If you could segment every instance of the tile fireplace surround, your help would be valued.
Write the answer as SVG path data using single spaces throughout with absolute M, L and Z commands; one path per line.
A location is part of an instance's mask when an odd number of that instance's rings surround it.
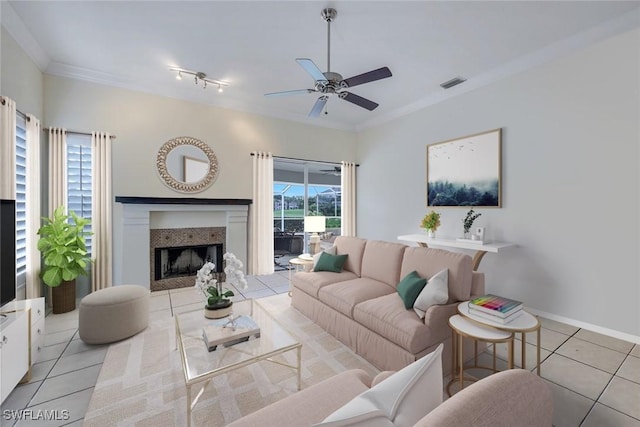
M 150 246 L 152 229 L 185 229 L 201 227 L 225 227 L 224 250 L 233 253 L 247 266 L 248 214 L 251 199 L 215 199 L 127 197 L 117 196 L 114 212 L 114 285 L 123 284 L 138 284 L 151 289 L 151 266 L 152 262 Z

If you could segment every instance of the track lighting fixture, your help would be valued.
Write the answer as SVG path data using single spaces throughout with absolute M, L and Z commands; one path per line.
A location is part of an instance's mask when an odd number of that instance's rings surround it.
M 189 70 L 178 68 L 170 68 L 171 71 L 177 72 L 176 79 L 178 80 L 182 80 L 182 74 L 194 75 L 194 81 L 197 86 L 199 81 L 203 82 L 203 89 L 206 89 L 208 84 L 217 85 L 218 89 L 216 90 L 220 93 L 223 92 L 223 86 L 229 86 L 228 82 L 221 80 L 208 78 L 206 74 L 202 72 L 197 72 Z

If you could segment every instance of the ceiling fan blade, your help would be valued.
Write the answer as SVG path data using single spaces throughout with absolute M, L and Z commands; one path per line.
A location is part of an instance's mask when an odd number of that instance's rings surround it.
M 321 71 L 312 60 L 305 58 L 296 58 L 296 62 L 305 69 L 305 71 L 311 75 L 315 81 L 328 81 L 324 75 Z
M 302 89 L 300 90 L 293 90 L 277 92 L 264 94 L 264 96 L 269 97 L 273 97 L 284 96 L 302 94 L 306 94 L 315 92 L 315 90 L 313 89 Z
M 344 91 L 339 94 L 340 98 L 359 106 L 368 110 L 371 111 L 378 107 L 379 104 L 367 99 L 349 92 Z
M 346 84 L 346 87 L 352 87 L 366 83 L 390 77 L 392 76 L 392 74 L 388 67 L 383 67 L 375 70 L 345 79 L 341 82 Z
M 308 117 L 318 117 L 321 113 L 329 97 L 325 95 L 318 98 L 312 109 L 308 115 Z

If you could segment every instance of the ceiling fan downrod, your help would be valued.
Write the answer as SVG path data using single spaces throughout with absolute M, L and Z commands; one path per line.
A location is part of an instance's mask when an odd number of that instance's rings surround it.
M 330 52 L 331 42 L 330 44 L 331 36 L 330 30 L 331 26 L 331 22 L 337 17 L 337 11 L 332 8 L 324 8 L 321 13 L 322 18 L 327 22 L 328 29 L 327 32 L 327 73 L 330 73 Z

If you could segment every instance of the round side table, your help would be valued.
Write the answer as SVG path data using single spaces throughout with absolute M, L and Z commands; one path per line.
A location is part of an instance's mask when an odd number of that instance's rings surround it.
M 299 257 L 297 258 L 293 258 L 289 260 L 289 264 L 294 267 L 289 269 L 289 290 L 288 295 L 291 296 L 291 286 L 293 268 L 297 273 L 302 267 L 305 271 L 309 271 L 309 267 L 313 267 L 313 259 L 304 259 Z
M 498 322 L 494 322 L 483 317 L 476 316 L 469 312 L 468 302 L 463 302 L 459 304 L 457 309 L 459 314 L 477 323 L 502 331 L 515 334 L 521 333 L 521 367 L 526 370 L 526 345 L 525 334 L 528 332 L 536 332 L 537 338 L 537 343 L 536 347 L 537 353 L 537 358 L 536 373 L 540 377 L 540 343 L 541 325 L 538 318 L 523 310 L 519 316 L 508 323 L 504 324 Z M 508 357 L 513 360 L 513 353 L 510 353 Z M 514 351 L 512 346 L 511 351 Z
M 494 328 L 480 324 L 460 315 L 455 315 L 449 318 L 449 322 L 452 332 L 452 378 L 447 387 L 447 393 L 451 396 L 450 386 L 459 380 L 460 385 L 460 390 L 464 388 L 464 381 L 477 381 L 476 377 L 464 377 L 463 338 L 468 338 L 474 340 L 474 364 L 471 368 L 487 369 L 497 373 L 495 351 L 493 357 L 493 367 L 479 366 L 477 362 L 477 343 L 480 341 L 491 343 L 508 343 L 509 351 L 508 369 L 513 368 L 513 333 L 498 330 Z

